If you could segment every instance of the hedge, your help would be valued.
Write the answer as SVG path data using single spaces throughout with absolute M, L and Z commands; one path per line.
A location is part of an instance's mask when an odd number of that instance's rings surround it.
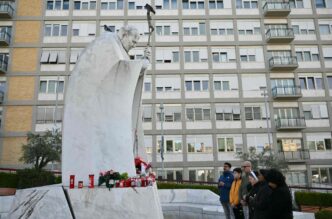
M 16 173 L 10 173 L 0 172 L 0 188 L 17 188 L 18 182 L 18 177 Z
M 169 183 L 157 182 L 157 185 L 158 189 L 206 189 L 211 191 L 218 195 L 219 195 L 219 191 L 217 187 L 217 186 L 202 185 L 186 184 Z
M 328 193 L 310 192 L 298 191 L 296 192 L 295 193 L 295 200 L 298 205 L 306 205 L 324 207 L 328 207 L 332 206 L 332 193 Z
M 331 219 L 332 217 L 332 211 L 325 210 L 321 210 L 321 211 L 315 213 L 315 219 Z

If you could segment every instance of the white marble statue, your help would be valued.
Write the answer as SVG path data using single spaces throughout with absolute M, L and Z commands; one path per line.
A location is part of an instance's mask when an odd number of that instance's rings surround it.
M 138 30 L 133 27 L 127 26 L 121 28 L 117 34 L 109 32 L 104 33 L 90 44 L 82 53 L 70 77 L 66 92 L 63 127 L 62 175 L 63 186 L 69 186 L 70 175 L 75 175 L 75 187 L 78 181 L 83 181 L 84 186 L 88 185 L 90 174 L 94 174 L 95 185 L 97 183 L 100 171 L 113 170 L 121 172 L 128 172 L 129 176 L 135 176 L 134 156 L 138 155 L 146 159 L 143 144 L 143 133 L 140 107 L 144 73 L 149 64 L 148 59 L 134 61 L 129 59 L 128 51 L 135 47 L 139 38 Z M 150 53 L 146 49 L 144 57 L 149 57 Z M 136 142 L 138 147 L 134 146 Z

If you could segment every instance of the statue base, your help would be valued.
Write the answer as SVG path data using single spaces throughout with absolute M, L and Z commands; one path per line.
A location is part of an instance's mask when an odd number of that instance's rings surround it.
M 74 189 L 64 188 L 60 185 L 48 186 L 28 189 L 18 190 L 15 196 L 14 202 L 8 215 L 8 219 L 15 218 L 49 218 L 47 219 L 70 218 L 82 219 L 89 218 L 105 218 L 123 219 L 140 218 L 163 219 L 162 209 L 159 201 L 158 192 L 156 186 L 127 188 L 116 188 L 108 189 L 104 187 Z

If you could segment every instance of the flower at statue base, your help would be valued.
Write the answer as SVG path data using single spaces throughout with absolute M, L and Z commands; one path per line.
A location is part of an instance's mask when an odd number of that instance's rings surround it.
M 110 188 L 114 187 L 116 182 L 114 182 L 120 180 L 124 177 L 128 177 L 128 174 L 126 173 L 121 174 L 112 170 L 104 172 L 100 172 L 99 178 L 98 181 L 98 186 L 101 186 L 104 182 L 106 185 L 106 187 L 110 189 Z

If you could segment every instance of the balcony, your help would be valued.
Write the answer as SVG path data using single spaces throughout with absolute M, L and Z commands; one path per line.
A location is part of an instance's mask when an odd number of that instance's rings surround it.
M 269 59 L 269 64 L 270 70 L 283 70 L 288 71 L 296 69 L 298 66 L 297 58 L 294 56 L 274 56 Z
M 294 40 L 294 33 L 292 28 L 280 28 L 278 29 L 268 29 L 266 33 L 266 39 L 267 43 L 289 43 Z
M 4 74 L 7 73 L 8 64 L 7 60 L 1 59 L 0 60 L 0 73 Z
M 280 151 L 278 155 L 279 155 L 279 159 L 282 159 L 288 161 L 302 161 L 310 159 L 310 155 L 309 150 L 299 150 L 297 151 Z
M 0 3 L 0 18 L 12 18 L 14 14 L 14 10 L 12 6 L 12 2 L 10 1 L 3 1 L 1 2 Z
M 272 95 L 274 99 L 294 99 L 302 97 L 301 88 L 300 86 L 282 86 L 278 87 L 280 86 L 276 87 L 273 87 L 272 90 Z
M 10 44 L 11 36 L 8 32 L 0 32 L 0 46 L 8 46 Z
M 277 118 L 275 122 L 276 122 L 276 129 L 279 130 L 298 130 L 306 128 L 306 125 L 304 117 L 300 118 Z
M 264 16 L 279 17 L 284 17 L 289 15 L 291 11 L 291 10 L 290 6 L 288 2 L 266 2 L 263 7 L 264 15 Z

